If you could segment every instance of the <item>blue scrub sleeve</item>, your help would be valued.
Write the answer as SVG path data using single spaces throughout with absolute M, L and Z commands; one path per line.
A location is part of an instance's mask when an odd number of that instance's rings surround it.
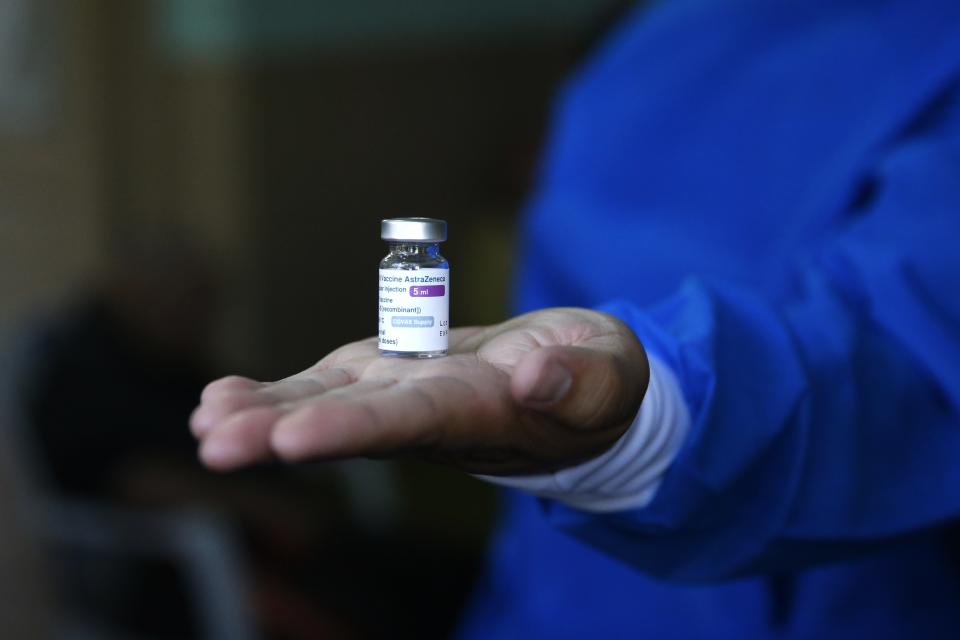
M 595 547 L 658 577 L 685 582 L 710 581 L 758 572 L 792 569 L 849 556 L 960 516 L 960 127 L 956 117 L 885 152 L 865 182 L 871 194 L 865 205 L 849 210 L 808 254 L 796 257 L 796 283 L 776 299 L 734 282 L 693 278 L 677 293 L 652 309 L 617 300 L 601 308 L 628 322 L 649 350 L 674 367 L 691 411 L 692 429 L 652 503 L 641 509 L 601 515 L 581 512 L 550 500 L 541 503 L 553 524 Z

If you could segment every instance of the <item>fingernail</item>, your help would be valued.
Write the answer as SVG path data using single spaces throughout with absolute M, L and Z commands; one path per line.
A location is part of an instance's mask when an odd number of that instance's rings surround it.
M 239 459 L 242 452 L 232 443 L 222 438 L 210 438 L 201 445 L 200 450 L 200 457 L 203 463 L 214 468 L 222 469 L 233 465 Z
M 202 407 L 195 410 L 191 416 L 189 423 L 192 432 L 195 436 L 199 437 L 203 435 L 209 430 L 212 425 L 212 421 L 207 412 L 203 411 Z
M 530 403 L 542 405 L 552 405 L 562 400 L 569 390 L 572 384 L 572 376 L 568 370 L 560 365 L 554 364 L 544 368 L 536 383 L 527 396 L 526 401 Z

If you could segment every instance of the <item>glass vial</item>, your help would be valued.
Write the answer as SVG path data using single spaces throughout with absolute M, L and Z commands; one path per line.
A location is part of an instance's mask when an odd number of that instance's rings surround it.
M 449 317 L 449 263 L 439 252 L 439 243 L 447 239 L 447 226 L 444 220 L 414 217 L 383 220 L 381 224 L 381 238 L 389 243 L 389 252 L 381 261 L 379 267 L 379 319 L 378 342 L 381 356 L 429 358 L 447 355 L 448 349 Z

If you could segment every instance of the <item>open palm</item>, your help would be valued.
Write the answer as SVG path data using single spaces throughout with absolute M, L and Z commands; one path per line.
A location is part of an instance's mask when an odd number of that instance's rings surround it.
M 435 359 L 381 358 L 375 337 L 343 346 L 305 371 L 276 382 L 262 383 L 233 375 L 207 386 L 190 423 L 195 435 L 202 440 L 201 455 L 206 464 L 216 469 L 229 469 L 277 457 L 287 460 L 330 459 L 360 456 L 379 457 L 412 454 L 473 472 L 490 474 L 531 473 L 560 468 L 597 454 L 616 442 L 638 410 L 649 377 L 643 348 L 628 327 L 611 316 L 580 308 L 554 308 L 527 314 L 497 325 L 452 330 L 449 356 Z

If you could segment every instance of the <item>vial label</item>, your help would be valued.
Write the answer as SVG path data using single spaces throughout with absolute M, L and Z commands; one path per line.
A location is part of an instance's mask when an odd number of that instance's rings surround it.
M 403 352 L 427 352 L 446 351 L 448 347 L 449 315 L 449 269 L 424 268 L 419 270 L 379 269 L 379 323 L 378 340 L 380 349 Z

